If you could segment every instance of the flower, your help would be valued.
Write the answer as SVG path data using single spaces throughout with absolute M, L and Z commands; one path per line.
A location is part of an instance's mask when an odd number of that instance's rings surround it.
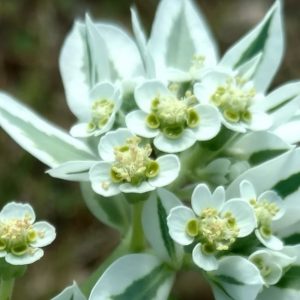
M 281 250 L 283 246 L 282 241 L 273 234 L 272 229 L 272 222 L 280 219 L 284 215 L 285 211 L 283 204 L 283 201 L 276 192 L 272 191 L 266 191 L 258 196 L 253 185 L 250 181 L 244 180 L 240 183 L 240 191 L 241 197 L 251 205 L 255 213 L 257 221 L 257 228 L 255 231 L 256 236 L 263 245 L 273 250 Z
M 85 117 L 80 121 L 80 123 L 73 126 L 70 131 L 71 135 L 75 137 L 80 137 L 97 136 L 102 134 L 110 130 L 113 125 L 115 120 L 115 116 L 119 109 L 121 105 L 121 100 L 120 91 L 116 88 L 109 82 L 101 82 L 96 85 L 91 91 L 89 97 L 89 101 L 82 103 L 82 109 L 85 113 Z
M 173 92 L 164 85 L 161 81 L 151 80 L 138 85 L 135 91 L 135 100 L 140 109 L 132 112 L 127 115 L 125 120 L 128 128 L 136 134 L 148 138 L 154 138 L 154 144 L 159 150 L 170 153 L 174 153 L 183 151 L 189 148 L 197 141 L 209 140 L 216 136 L 220 129 L 220 122 L 217 110 L 211 105 L 204 104 L 199 104 L 191 93 L 188 90 L 183 97 L 179 97 L 176 88 Z
M 247 129 L 255 131 L 265 130 L 271 127 L 272 123 L 270 116 L 259 108 L 257 104 L 264 99 L 264 95 L 257 92 L 253 82 L 240 75 L 236 72 L 218 72 L 214 71 L 206 74 L 203 78 L 201 83 L 194 84 L 194 94 L 201 103 L 211 104 L 218 108 L 223 125 L 229 129 L 238 132 L 246 132 Z
M 262 249 L 253 253 L 249 256 L 249 260 L 258 268 L 266 286 L 274 285 L 282 278 L 284 271 L 283 269 L 290 265 L 296 260 L 296 256 L 290 256 L 284 253 L 277 251 L 273 251 L 266 249 Z
M 25 204 L 13 202 L 10 202 L 3 207 L 0 213 L 0 257 L 4 258 L 7 263 L 14 265 L 25 265 L 33 263 L 42 257 L 44 253 L 40 248 L 49 245 L 54 240 L 56 235 L 54 227 L 47 222 L 41 221 L 34 223 L 35 219 L 35 212 L 29 204 Z
M 197 243 L 193 250 L 192 256 L 195 264 L 206 271 L 210 271 L 218 269 L 218 264 L 217 255 L 230 249 L 231 245 L 235 242 L 237 238 L 244 237 L 250 234 L 254 229 L 256 224 L 254 214 L 249 204 L 241 200 L 230 200 L 225 202 L 225 192 L 223 187 L 219 186 L 212 195 L 206 184 L 199 184 L 193 192 L 191 201 L 192 209 L 184 206 L 177 206 L 171 210 L 167 220 L 170 236 L 178 243 L 184 245 L 188 245 L 196 241 Z
M 92 187 L 95 192 L 104 196 L 113 196 L 121 192 L 130 193 L 144 193 L 169 184 L 178 176 L 180 168 L 180 162 L 176 155 L 164 155 L 157 158 L 152 157 L 152 149 L 150 144 L 145 143 L 138 137 L 134 135 L 127 129 L 123 128 L 109 132 L 100 139 L 99 148 L 99 154 L 103 161 L 96 163 L 90 170 L 90 179 L 92 183 Z

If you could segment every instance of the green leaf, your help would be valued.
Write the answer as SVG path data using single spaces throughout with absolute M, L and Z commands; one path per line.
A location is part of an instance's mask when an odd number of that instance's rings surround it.
M 277 149 L 275 150 L 263 150 L 252 154 L 249 158 L 249 163 L 252 165 L 257 165 L 264 162 L 268 160 L 276 157 L 282 154 L 288 150 L 286 149 Z
M 138 300 L 150 300 L 154 299 L 159 300 L 166 300 L 170 291 L 174 278 L 174 274 L 170 271 L 168 267 L 161 263 L 159 259 L 149 254 L 132 254 L 123 257 L 114 262 L 99 279 L 92 291 L 89 300 L 105 300 L 109 299 L 120 300 L 127 300 L 131 299 Z
M 85 202 L 87 206 L 95 217 L 105 224 L 116 229 L 123 235 L 125 235 L 129 227 L 130 219 L 130 208 L 128 203 L 123 195 L 119 195 L 112 197 L 104 197 L 95 193 L 92 189 L 90 183 L 81 183 L 81 188 L 84 198 Z
M 211 284 L 216 300 L 254 300 L 262 287 L 263 283 L 259 270 L 247 259 L 239 256 L 225 256 L 219 260 L 219 267 L 217 270 L 210 273 L 209 276 L 212 280 Z
M 255 86 L 258 91 L 265 92 L 269 86 L 281 62 L 284 49 L 284 43 L 282 19 L 282 6 L 280 1 L 276 1 L 264 18 L 258 25 L 226 52 L 220 63 L 221 65 L 235 69 L 236 69 L 245 64 L 261 53 L 262 55 L 252 78 L 254 82 Z
M 300 266 L 292 266 L 284 275 L 281 280 L 277 283 L 277 286 L 284 289 L 285 288 L 286 288 L 292 289 L 300 291 Z
M 244 160 L 248 160 L 251 165 L 256 165 L 268 160 L 281 154 L 292 148 L 292 146 L 288 143 L 283 140 L 275 134 L 270 132 L 263 132 L 251 132 L 241 136 L 241 137 L 232 144 L 228 150 L 229 153 L 239 159 Z
M 172 193 L 165 189 L 159 189 L 151 195 L 151 197 L 147 201 L 144 206 L 142 217 L 142 222 L 145 235 L 148 241 L 151 245 L 157 255 L 163 260 L 172 264 L 176 266 L 180 265 L 182 259 L 183 253 L 183 248 L 175 243 L 172 239 L 169 234 L 169 230 L 167 224 L 167 217 L 171 209 L 176 206 L 182 205 L 179 199 Z
M 210 66 L 215 64 L 218 56 L 214 40 L 204 18 L 192 1 L 180 1 L 166 0 L 159 3 L 152 29 L 151 36 L 149 42 L 149 47 L 150 51 L 153 56 L 156 66 L 157 73 L 161 76 L 161 72 L 166 73 L 167 67 L 188 71 L 192 65 L 193 55 L 204 56 L 204 63 Z
M 81 291 L 77 285 L 75 281 L 72 286 L 70 286 L 65 289 L 58 295 L 51 299 L 52 300 L 87 300 L 87 298 L 83 295 Z
M 9 95 L 0 92 L 0 125 L 19 145 L 42 162 L 51 167 L 54 167 L 69 160 L 95 160 L 95 155 L 85 143 L 72 137 L 64 131 L 46 121 L 34 113 L 25 106 L 19 103 Z

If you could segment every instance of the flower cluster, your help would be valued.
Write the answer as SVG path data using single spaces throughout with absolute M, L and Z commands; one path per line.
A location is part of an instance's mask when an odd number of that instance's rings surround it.
M 143 297 L 149 299 L 167 299 L 177 271 L 183 266 L 203 270 L 217 300 L 232 299 L 239 300 L 270 299 L 280 290 L 281 299 L 299 299 L 299 290 L 291 279 L 290 273 L 299 275 L 299 236 L 300 152 L 296 145 L 300 140 L 300 82 L 287 83 L 269 93 L 269 86 L 281 62 L 284 47 L 281 0 L 276 1 L 261 22 L 220 57 L 209 29 L 192 0 L 161 0 L 149 39 L 145 35 L 135 9 L 131 10 L 134 39 L 117 26 L 94 22 L 87 13 L 84 20 L 77 21 L 64 43 L 60 58 L 60 68 L 69 108 L 79 121 L 70 128 L 70 135 L 46 122 L 5 94 L 0 94 L 0 125 L 22 146 L 50 167 L 48 173 L 54 177 L 82 182 L 82 189 L 87 205 L 102 222 L 119 230 L 124 240 L 125 254 L 136 253 L 119 257 L 101 276 L 90 294 L 90 300 L 109 299 L 132 299 L 143 285 Z M 32 262 L 42 255 L 40 247 L 51 242 L 55 235 L 52 227 L 44 222 L 34 223 L 34 215 L 28 206 L 12 205 L 18 213 L 11 218 L 9 206 L 4 208 L 0 215 L 0 254 L 10 263 Z M 75 284 L 57 297 L 85 299 Z M 295 296 L 289 298 L 291 289 Z

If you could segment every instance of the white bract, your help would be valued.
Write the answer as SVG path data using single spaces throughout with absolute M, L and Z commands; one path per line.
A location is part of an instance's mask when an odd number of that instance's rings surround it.
M 0 257 L 4 258 L 7 263 L 14 265 L 25 265 L 33 263 L 42 257 L 44 253 L 40 248 L 49 245 L 54 240 L 56 235 L 54 227 L 48 223 L 44 221 L 35 222 L 35 214 L 32 208 L 29 204 L 25 204 L 13 202 L 10 202 L 3 207 L 0 213 Z
M 135 94 L 135 99 L 140 110 L 136 110 L 130 113 L 126 117 L 126 124 L 130 130 L 139 135 L 148 138 L 154 138 L 154 143 L 155 147 L 162 151 L 172 153 L 180 152 L 189 148 L 197 141 L 209 140 L 216 136 L 220 129 L 220 121 L 217 110 L 213 106 L 200 104 L 189 90 L 182 97 L 178 96 L 178 89 L 167 88 L 165 84 L 160 81 L 154 80 L 144 82 L 136 87 Z
M 214 72 L 208 72 L 203 78 L 201 82 L 196 84 L 194 88 L 195 95 L 200 102 L 201 103 L 214 105 L 219 111 L 221 120 L 224 126 L 234 131 L 241 132 L 246 132 L 246 130 L 266 130 L 271 127 L 272 123 L 271 117 L 259 108 L 258 103 L 264 99 L 264 95 L 256 91 L 255 84 L 236 73 Z
M 169 184 L 177 178 L 180 168 L 180 162 L 176 155 L 164 155 L 157 158 L 152 157 L 152 149 L 149 143 L 145 143 L 138 137 L 134 135 L 127 129 L 120 128 L 118 130 L 109 132 L 100 139 L 99 148 L 99 154 L 103 161 L 99 162 L 92 167 L 90 171 L 90 179 L 92 183 L 92 187 L 95 192 L 104 196 L 113 196 L 121 192 L 130 193 L 144 193 Z
M 120 91 L 115 87 L 111 84 L 107 82 L 102 82 L 98 84 L 91 90 L 88 101 L 82 103 L 82 109 L 85 113 L 85 115 L 80 122 L 71 128 L 70 133 L 75 137 L 86 137 L 94 135 L 97 136 L 102 134 L 110 130 L 114 123 L 116 114 L 121 106 L 121 98 Z
M 188 245 L 194 242 L 197 243 L 193 250 L 192 254 L 194 263 L 206 271 L 210 271 L 218 269 L 218 258 L 223 252 L 228 251 L 238 238 L 244 237 L 250 234 L 254 229 L 256 224 L 254 214 L 250 206 L 245 201 L 237 200 L 230 200 L 225 202 L 225 192 L 223 187 L 219 186 L 212 194 L 205 184 L 199 184 L 193 192 L 191 201 L 192 209 L 184 206 L 179 206 L 172 209 L 167 219 L 170 236 L 178 243 L 184 245 Z
M 247 180 L 243 180 L 240 184 L 240 191 L 242 199 L 246 200 L 251 206 L 254 210 L 257 222 L 257 228 L 255 231 L 256 236 L 263 245 L 273 250 L 281 250 L 283 246 L 282 241 L 273 234 L 272 229 L 272 222 L 280 219 L 284 215 L 285 211 L 284 207 L 284 203 L 277 193 L 273 191 L 266 191 L 258 196 L 252 183 Z

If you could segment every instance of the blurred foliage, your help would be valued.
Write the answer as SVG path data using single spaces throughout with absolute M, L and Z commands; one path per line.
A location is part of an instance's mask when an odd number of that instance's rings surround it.
M 15 144 L 5 133 L 0 132 L 0 206 L 13 199 L 29 202 L 35 207 L 39 219 L 46 219 L 57 227 L 58 236 L 56 241 L 48 248 L 44 259 L 30 267 L 25 277 L 18 280 L 15 299 L 27 299 L 38 300 L 48 299 L 74 280 L 81 282 L 98 265 L 117 243 L 118 237 L 115 232 L 96 221 L 84 205 L 77 184 L 52 179 L 44 173 L 46 167 L 33 158 Z M 75 120 L 67 108 L 58 68 L 58 60 L 60 48 L 67 33 L 70 29 L 75 18 L 83 18 L 86 11 L 90 12 L 94 18 L 113 22 L 130 29 L 130 15 L 129 8 L 133 1 L 126 0 L 0 0 L 0 88 L 14 95 L 43 116 L 67 130 Z M 271 4 L 272 0 L 203 0 L 198 1 L 212 28 L 222 52 L 250 28 L 259 21 Z M 285 0 L 285 9 L 287 52 L 280 71 L 273 84 L 277 85 L 286 81 L 299 78 L 300 72 L 300 41 L 299 20 L 300 0 Z M 206 299 L 204 288 L 194 279 L 195 274 L 179 275 L 174 294 L 176 299 Z M 136 0 L 135 4 L 140 12 L 145 28 L 149 31 L 158 0 Z

